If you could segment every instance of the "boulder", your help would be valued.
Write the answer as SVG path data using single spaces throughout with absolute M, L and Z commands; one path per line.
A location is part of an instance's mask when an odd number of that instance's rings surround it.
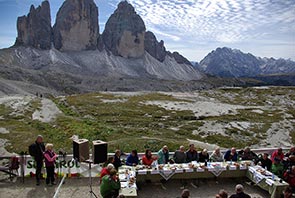
M 25 16 L 18 17 L 17 22 L 17 31 L 18 33 L 15 44 L 17 46 L 29 46 L 40 49 L 49 49 L 51 48 L 52 36 L 51 19 L 50 12 L 50 6 L 48 1 L 43 1 L 41 5 L 36 8 L 32 5 L 29 14 Z
M 61 51 L 71 51 L 92 50 L 96 50 L 99 35 L 98 16 L 98 9 L 96 5 L 93 0 L 66 0 L 61 7 L 57 13 L 56 22 L 53 28 L 54 36 L 54 44 L 55 48 Z
M 139 58 L 143 56 L 145 51 L 144 44 L 145 34 L 146 28 L 144 23 L 142 19 L 135 11 L 133 6 L 126 1 L 121 1 L 118 5 L 117 9 L 115 11 L 108 20 L 106 24 L 105 29 L 102 35 L 102 39 L 106 50 L 111 51 L 114 55 L 123 57 L 128 58 Z

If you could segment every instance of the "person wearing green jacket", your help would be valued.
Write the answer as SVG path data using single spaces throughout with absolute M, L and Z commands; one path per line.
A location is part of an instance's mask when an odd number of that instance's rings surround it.
M 117 171 L 114 169 L 113 168 L 110 172 L 110 175 L 107 175 L 102 178 L 102 182 L 100 188 L 100 192 L 103 198 L 117 198 L 118 194 L 119 196 L 119 191 L 121 187 L 121 185 L 119 179 L 117 175 Z
M 169 157 L 169 151 L 167 146 L 165 144 L 162 149 L 158 151 L 158 164 L 164 164 L 168 163 Z

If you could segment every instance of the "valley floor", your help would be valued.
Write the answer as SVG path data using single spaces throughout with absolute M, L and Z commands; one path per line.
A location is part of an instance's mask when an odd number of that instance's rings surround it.
M 38 134 L 43 134 L 46 142 L 52 142 L 57 150 L 62 148 L 71 153 L 72 143 L 71 137 L 77 136 L 91 140 L 100 139 L 109 142 L 109 153 L 118 148 L 126 152 L 135 148 L 141 152 L 148 148 L 154 151 L 159 150 L 164 144 L 168 145 L 171 151 L 176 149 L 181 145 L 187 145 L 194 142 L 198 148 L 206 148 L 212 150 L 217 146 L 227 148 L 234 146 L 238 148 L 249 146 L 253 148 L 282 146 L 287 148 L 295 143 L 295 87 L 255 87 L 253 88 L 223 88 L 193 92 L 104 92 L 46 98 L 29 95 L 0 96 L 0 155 L 6 154 L 6 150 L 17 153 L 26 150 Z

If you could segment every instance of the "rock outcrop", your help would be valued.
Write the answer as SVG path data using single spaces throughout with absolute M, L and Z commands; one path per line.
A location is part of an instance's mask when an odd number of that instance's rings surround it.
M 159 43 L 157 40 L 155 36 L 152 32 L 148 31 L 145 34 L 145 49 L 151 56 L 155 58 L 161 62 L 163 62 L 164 61 L 167 54 L 166 49 L 164 45 L 164 41 L 162 39 Z
M 185 64 L 190 65 L 192 66 L 191 62 L 186 58 L 177 52 L 172 52 L 174 53 L 168 52 L 168 55 L 172 57 L 176 60 L 177 63 L 181 64 Z
M 61 7 L 57 13 L 56 22 L 53 29 L 54 35 L 54 45 L 56 49 L 63 51 L 71 51 L 92 50 L 96 50 L 97 46 L 99 34 L 98 17 L 98 9 L 96 5 L 93 0 L 66 0 Z
M 106 50 L 111 51 L 114 55 L 119 56 L 126 58 L 139 58 L 143 56 L 145 51 L 144 44 L 145 34 L 146 28 L 144 23 L 142 19 L 135 11 L 133 6 L 126 1 L 121 1 L 115 11 L 108 20 L 106 24 L 105 29 L 102 35 L 102 37 Z
M 17 22 L 17 27 L 18 35 L 16 39 L 15 45 L 18 46 L 22 45 L 23 46 L 29 46 L 40 49 L 50 49 L 51 47 L 52 35 L 51 20 L 50 11 L 50 6 L 48 1 L 43 1 L 40 7 L 35 8 L 32 4 L 29 14 L 26 16 L 18 17 Z

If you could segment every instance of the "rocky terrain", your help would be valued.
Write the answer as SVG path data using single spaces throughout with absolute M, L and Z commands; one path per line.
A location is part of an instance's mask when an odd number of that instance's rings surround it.
M 222 148 L 228 148 L 234 146 L 238 148 L 249 146 L 253 148 L 270 147 L 289 147 L 295 143 L 295 87 L 255 87 L 253 88 L 223 88 L 191 92 L 105 92 L 43 98 L 30 95 L 3 96 L 0 99 L 0 127 L 1 148 L 5 148 L 10 152 L 19 152 L 27 149 L 27 145 L 40 133 L 44 135 L 46 141 L 50 140 L 55 144 L 57 149 L 62 148 L 72 153 L 72 143 L 70 138 L 74 135 L 91 140 L 101 139 L 109 142 L 109 151 L 119 148 L 127 152 L 135 148 L 142 152 L 146 148 L 150 148 L 155 151 L 166 143 L 172 151 L 180 145 L 196 144 L 198 148 L 206 148 L 211 150 L 218 146 Z

